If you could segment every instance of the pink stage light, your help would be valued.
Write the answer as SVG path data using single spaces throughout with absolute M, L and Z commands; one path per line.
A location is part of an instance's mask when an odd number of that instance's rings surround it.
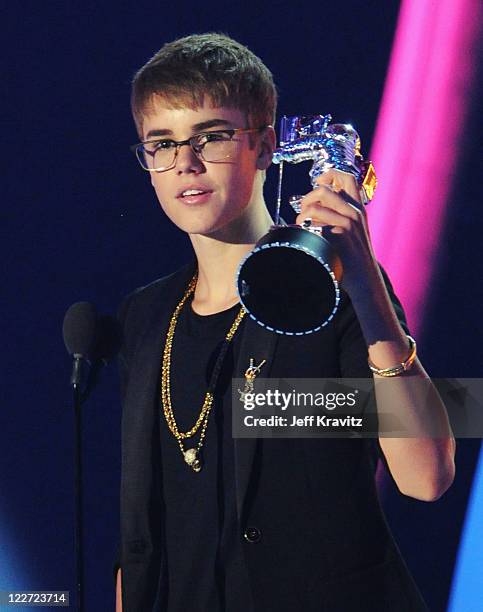
M 403 0 L 371 154 L 379 181 L 374 203 L 368 208 L 371 235 L 377 257 L 387 270 L 404 305 L 411 330 L 416 334 L 421 320 L 443 227 L 462 128 L 465 120 L 469 92 L 473 76 L 480 17 L 479 0 Z

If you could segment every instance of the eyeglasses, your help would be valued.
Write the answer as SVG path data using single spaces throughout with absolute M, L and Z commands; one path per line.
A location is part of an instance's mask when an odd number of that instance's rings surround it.
M 143 169 L 150 172 L 163 172 L 172 168 L 176 165 L 176 161 L 180 146 L 189 145 L 198 158 L 206 162 L 220 162 L 234 158 L 237 152 L 239 140 L 233 138 L 238 134 L 260 132 L 270 126 L 263 126 L 258 128 L 237 128 L 199 133 L 183 141 L 177 141 L 170 139 L 156 139 L 142 142 L 130 147 L 135 154 Z

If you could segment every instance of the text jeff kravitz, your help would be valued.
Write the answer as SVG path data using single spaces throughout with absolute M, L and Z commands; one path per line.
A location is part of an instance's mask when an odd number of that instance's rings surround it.
M 325 415 L 307 415 L 300 417 L 293 415 L 291 419 L 277 415 L 272 415 L 268 417 L 256 417 L 252 415 L 246 415 L 244 418 L 244 425 L 248 427 L 311 427 L 315 426 L 320 427 L 362 427 L 362 418 L 353 416 L 335 417 L 329 417 Z

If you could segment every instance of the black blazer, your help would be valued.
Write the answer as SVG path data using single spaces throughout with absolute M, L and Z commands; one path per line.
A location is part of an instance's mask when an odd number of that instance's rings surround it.
M 297 609 L 306 612 L 418 612 L 427 609 L 402 559 L 384 518 L 377 497 L 374 479 L 374 441 L 364 439 L 234 439 L 237 509 L 246 562 L 256 611 L 291 612 Z M 155 604 L 162 605 L 165 586 L 160 578 L 166 566 L 163 542 L 163 507 L 159 423 L 159 385 L 161 356 L 169 319 L 195 269 L 193 263 L 177 272 L 135 292 L 126 298 L 120 310 L 124 339 L 120 360 L 122 406 L 121 542 L 122 596 L 124 612 L 150 612 Z M 281 336 L 267 331 L 247 316 L 243 329 L 238 360 L 235 366 L 234 377 L 242 378 L 252 356 L 258 362 L 266 358 L 263 375 L 273 377 L 371 377 L 367 364 L 367 348 L 350 301 L 345 294 L 333 323 L 316 334 L 302 337 Z M 403 311 L 387 280 L 389 291 L 400 320 L 405 324 Z M 232 405 L 229 389 L 223 405 Z

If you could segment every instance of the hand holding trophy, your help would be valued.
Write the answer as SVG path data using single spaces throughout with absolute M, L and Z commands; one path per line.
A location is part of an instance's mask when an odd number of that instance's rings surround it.
M 314 191 L 319 187 L 322 176 L 331 169 L 347 173 L 354 177 L 360 194 L 360 200 L 364 205 L 371 200 L 376 186 L 376 178 L 372 163 L 364 161 L 360 151 L 360 139 L 353 127 L 347 124 L 330 124 L 331 115 L 283 117 L 281 122 L 280 147 L 275 151 L 273 161 L 280 167 L 275 223 L 267 234 L 261 238 L 255 247 L 241 263 L 238 274 L 237 283 L 241 302 L 252 318 L 268 330 L 287 335 L 301 335 L 313 333 L 325 326 L 333 319 L 340 301 L 340 284 L 343 273 L 341 260 L 335 249 L 323 235 L 330 227 L 318 227 L 313 225 L 310 219 L 305 219 L 299 224 L 288 225 L 280 223 L 281 188 L 284 162 L 295 164 L 309 160 L 313 162 L 309 174 Z M 302 210 L 301 196 L 292 196 L 289 203 L 298 214 Z

